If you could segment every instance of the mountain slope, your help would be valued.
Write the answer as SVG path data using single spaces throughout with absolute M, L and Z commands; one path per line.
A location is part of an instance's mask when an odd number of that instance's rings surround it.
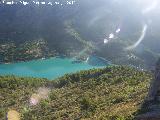
M 0 54 L 2 63 L 7 62 L 15 62 L 24 60 L 28 60 L 45 57 L 55 56 L 61 54 L 69 56 L 74 57 L 82 53 L 82 58 L 85 59 L 87 55 L 95 54 L 99 56 L 109 60 L 116 64 L 125 64 L 141 68 L 149 68 L 153 66 L 159 56 L 159 30 L 159 26 L 158 22 L 159 20 L 158 13 L 153 14 L 153 16 L 150 15 L 147 17 L 141 14 L 142 7 L 138 7 L 132 0 L 133 6 L 125 1 L 123 2 L 117 3 L 112 0 L 101 0 L 99 1 L 95 0 L 89 1 L 91 0 L 76 0 L 75 4 L 69 6 L 67 5 L 62 6 L 58 5 L 50 6 L 48 5 L 44 6 L 40 5 L 38 6 L 33 4 L 24 6 L 22 5 L 14 5 L 10 6 L 6 5 L 1 5 L 0 12 L 1 19 L 0 20 Z M 125 48 L 134 44 L 138 40 L 141 35 L 144 23 L 148 24 L 147 33 L 140 45 L 136 49 L 130 50 L 125 50 Z M 35 50 L 33 47 L 25 48 L 25 43 L 31 43 L 30 47 L 36 40 L 37 44 L 41 39 L 45 43 L 43 48 L 35 46 L 39 48 Z M 108 44 L 104 44 L 104 39 L 109 39 L 110 33 L 115 34 L 114 40 L 113 38 Z M 6 44 L 10 44 L 9 48 L 2 49 Z M 120 27 L 120 33 L 114 33 Z M 147 21 L 153 21 L 149 25 Z M 25 54 L 20 56 L 19 53 Z M 64 0 L 60 0 L 60 2 L 64 2 Z M 30 52 L 28 52 L 28 48 Z
M 0 119 L 4 120 L 6 115 L 9 110 L 14 110 L 18 112 L 24 120 L 32 120 L 30 119 L 39 120 L 45 120 L 62 119 L 66 120 L 81 119 L 95 120 L 106 119 L 110 120 L 129 119 L 133 119 L 135 114 L 140 107 L 147 93 L 148 89 L 149 83 L 152 77 L 150 73 L 139 71 L 135 69 L 121 66 L 112 67 L 108 67 L 103 69 L 99 69 L 84 71 L 74 74 L 66 75 L 62 77 L 55 81 L 49 81 L 45 79 L 21 78 L 16 77 L 12 76 L 1 76 L 0 79 L 0 115 Z

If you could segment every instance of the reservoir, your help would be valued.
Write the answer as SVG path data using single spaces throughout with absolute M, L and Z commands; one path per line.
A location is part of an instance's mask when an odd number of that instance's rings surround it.
M 35 60 L 27 62 L 22 62 L 10 64 L 1 64 L 0 67 L 0 75 L 14 75 L 22 77 L 29 77 L 46 78 L 52 80 L 59 77 L 63 76 L 64 74 L 73 73 L 83 70 L 87 70 L 95 68 L 102 68 L 110 64 L 108 63 L 107 63 L 102 60 L 95 57 L 94 58 L 92 57 L 87 61 L 76 61 L 75 59 L 69 58 L 54 57 L 52 58 L 47 59 L 43 60 L 42 59 L 38 60 Z M 90 62 L 91 60 L 91 64 Z

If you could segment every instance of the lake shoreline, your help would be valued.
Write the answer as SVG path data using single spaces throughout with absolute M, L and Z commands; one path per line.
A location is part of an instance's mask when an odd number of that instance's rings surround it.
M 60 58 L 62 56 L 60 55 L 61 56 L 55 56 L 45 57 L 41 57 L 28 60 L 22 60 L 24 61 L 20 60 L 13 62 L 0 62 L 0 65 L 5 64 L 13 64 L 20 63 L 33 61 L 40 60 L 44 60 L 54 58 Z M 72 58 L 65 55 L 61 55 L 63 56 L 65 56 L 65 58 Z
M 101 68 L 111 65 L 108 63 L 103 61 L 97 57 L 91 56 L 89 61 L 81 61 L 78 59 L 65 56 L 61 55 L 63 56 L 58 56 L 47 58 L 43 58 L 35 60 L 27 61 L 23 61 L 15 63 L 5 64 L 0 64 L 0 75 L 12 75 L 26 77 L 45 78 L 49 79 L 51 80 L 62 76 L 66 74 L 74 73 L 79 71 L 92 69 L 97 68 Z

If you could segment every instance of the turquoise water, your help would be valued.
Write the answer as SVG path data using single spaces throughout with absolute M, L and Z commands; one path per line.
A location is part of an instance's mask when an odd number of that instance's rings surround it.
M 41 60 L 36 60 L 27 62 L 23 62 L 10 64 L 1 64 L 0 67 L 0 75 L 15 75 L 25 77 L 36 77 L 41 78 L 54 79 L 68 73 L 74 73 L 81 70 L 88 70 L 94 68 L 101 68 L 105 66 L 106 65 L 102 66 L 103 65 L 99 66 L 91 65 L 86 62 L 74 62 L 73 63 L 74 59 L 68 58 L 49 58 L 51 59 Z

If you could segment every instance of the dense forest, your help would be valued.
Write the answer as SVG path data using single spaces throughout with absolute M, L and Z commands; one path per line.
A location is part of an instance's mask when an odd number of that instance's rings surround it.
M 82 119 L 89 120 L 132 120 L 139 112 L 144 99 L 146 97 L 150 81 L 152 78 L 152 74 L 144 71 L 139 71 L 135 69 L 124 66 L 113 66 L 111 67 L 107 67 L 103 69 L 98 69 L 83 71 L 73 74 L 66 74 L 65 76 L 61 77 L 56 80 L 50 81 L 46 79 L 28 78 L 24 78 L 12 76 L 1 76 L 0 79 L 0 119 L 5 120 L 7 116 L 14 113 L 14 117 L 17 116 L 24 120 L 51 120 L 55 119 L 64 120 L 78 120 Z
M 64 6 L 56 5 L 51 6 L 35 5 L 31 4 L 26 6 L 17 4 L 13 5 L 5 5 L 1 4 L 0 11 L 0 17 L 1 15 L 0 24 L 0 60 L 2 63 L 7 62 L 13 62 L 29 60 L 38 58 L 54 56 L 58 55 L 75 56 L 85 59 L 90 55 L 95 54 L 106 59 L 111 61 L 116 64 L 122 64 L 144 68 L 151 68 L 159 56 L 160 49 L 159 48 L 159 23 L 158 25 L 159 18 L 157 13 L 148 16 L 151 18 L 152 24 L 149 24 L 148 30 L 143 42 L 135 49 L 131 50 L 125 50 L 126 47 L 135 43 L 141 34 L 142 26 L 144 22 L 148 21 L 146 17 L 139 12 L 141 8 L 134 7 L 130 4 L 122 2 L 121 4 L 115 3 L 111 0 L 99 0 L 101 1 L 93 0 L 91 2 L 88 0 L 76 0 L 74 5 L 62 5 Z M 121 29 L 120 33 L 115 35 L 115 38 L 108 43 L 109 44 L 104 44 L 104 40 L 109 34 L 114 32 L 117 28 Z M 41 45 L 39 45 L 39 41 L 43 41 Z M 62 0 L 60 0 L 60 2 L 65 2 Z

